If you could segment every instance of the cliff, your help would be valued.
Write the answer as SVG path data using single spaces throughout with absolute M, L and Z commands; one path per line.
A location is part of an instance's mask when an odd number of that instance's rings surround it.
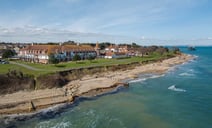
M 75 80 L 80 79 L 84 76 L 89 75 L 99 75 L 104 72 L 116 71 L 123 70 L 129 70 L 135 68 L 135 67 L 140 65 L 155 62 L 157 61 L 144 61 L 142 62 L 135 62 L 127 64 L 121 64 L 104 66 L 88 67 L 75 69 L 71 69 L 66 71 L 54 72 L 56 73 L 50 74 L 42 75 L 38 77 L 31 76 L 15 70 L 14 71 L 10 71 L 6 74 L 1 74 L 0 77 L 0 95 L 4 95 L 4 94 L 17 92 L 23 90 L 34 90 L 50 88 L 60 88 L 67 84 L 69 82 Z
M 34 90 L 35 86 L 35 81 L 33 76 L 23 75 L 21 72 L 11 71 L 6 74 L 1 74 L 0 77 L 0 94 L 2 95 L 4 94 L 16 92 L 22 90 Z

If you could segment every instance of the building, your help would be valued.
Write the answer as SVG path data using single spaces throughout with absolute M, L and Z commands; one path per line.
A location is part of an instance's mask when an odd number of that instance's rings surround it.
M 20 48 L 16 46 L 16 47 L 13 48 L 13 49 L 17 55 L 18 53 L 19 55 L 20 49 Z
M 80 56 L 81 59 L 86 59 L 90 56 L 96 57 L 96 52 L 94 48 L 88 45 L 50 45 L 34 45 L 32 44 L 20 50 L 19 54 L 18 55 L 21 60 L 33 62 L 38 63 L 48 63 L 49 57 L 50 54 L 54 54 L 55 57 L 61 61 L 71 61 L 76 54 Z
M 127 57 L 127 54 L 122 52 L 108 52 L 105 54 L 105 58 L 109 59 L 116 58 L 120 58 Z
M 105 48 L 105 57 L 103 58 L 108 58 L 109 59 L 114 58 L 118 58 L 127 57 L 128 55 L 128 53 L 129 51 L 127 46 L 123 46 L 113 45 L 111 44 L 109 47 Z
M 112 45 L 112 43 L 109 47 L 105 48 L 106 53 L 109 52 L 119 52 L 119 47 L 116 45 Z
M 98 58 L 100 55 L 100 50 L 99 43 L 97 42 L 95 47 L 94 50 L 96 51 L 97 55 Z
M 5 49 L 7 49 L 7 45 L 5 44 L 0 44 L 0 50 Z

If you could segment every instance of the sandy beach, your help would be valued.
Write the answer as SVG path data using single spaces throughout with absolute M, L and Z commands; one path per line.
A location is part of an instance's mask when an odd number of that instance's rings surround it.
M 42 90 L 28 91 L 23 91 L 11 94 L 4 95 L 0 96 L 0 115 L 16 114 L 21 113 L 28 113 L 35 112 L 38 110 L 52 106 L 57 104 L 70 102 L 74 102 L 74 98 L 78 96 L 93 96 L 101 94 L 112 90 L 121 84 L 127 85 L 127 83 L 123 83 L 123 80 L 136 78 L 139 74 L 144 73 L 150 73 L 163 74 L 171 68 L 176 65 L 178 65 L 193 59 L 194 57 L 190 55 L 185 54 L 181 54 L 173 58 L 167 59 L 161 62 L 157 62 L 149 64 L 145 64 L 138 66 L 131 70 L 127 70 L 101 73 L 100 75 L 95 74 L 91 76 L 85 76 L 81 79 L 76 80 L 70 82 L 62 88 L 46 89 Z

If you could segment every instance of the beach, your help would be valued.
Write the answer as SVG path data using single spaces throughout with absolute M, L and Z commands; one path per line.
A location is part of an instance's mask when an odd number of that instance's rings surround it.
M 73 103 L 76 96 L 77 97 L 90 97 L 106 93 L 114 89 L 118 86 L 127 86 L 128 84 L 122 81 L 137 78 L 139 74 L 151 73 L 156 74 L 163 74 L 171 68 L 175 66 L 186 62 L 193 59 L 194 57 L 190 55 L 186 54 L 182 54 L 175 57 L 160 61 L 148 64 L 141 64 L 133 69 L 129 70 L 122 70 L 111 72 L 106 72 L 104 73 L 84 76 L 83 78 L 75 80 L 70 82 L 66 85 L 61 88 L 46 89 L 42 90 L 28 91 L 22 91 L 15 93 L 0 96 L 0 114 L 3 115 L 17 114 L 28 113 L 34 113 L 39 110 L 47 108 L 53 106 L 57 104 L 66 103 Z

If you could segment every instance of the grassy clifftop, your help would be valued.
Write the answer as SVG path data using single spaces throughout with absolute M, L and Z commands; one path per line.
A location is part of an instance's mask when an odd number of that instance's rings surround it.
M 29 67 L 31 67 L 37 70 L 33 70 L 16 64 L 11 64 L 0 65 L 0 74 L 5 74 L 9 71 L 7 70 L 17 70 L 22 72 L 25 74 L 34 75 L 32 76 L 38 77 L 41 75 L 54 73 L 60 71 L 65 71 L 73 69 L 89 67 L 103 66 L 121 64 L 127 64 L 135 62 L 139 62 L 152 61 L 167 58 L 173 56 L 175 56 L 175 54 L 171 52 L 161 55 L 157 54 L 153 54 L 149 56 L 139 57 L 129 57 L 118 59 L 101 59 L 91 60 L 93 61 L 86 60 L 74 62 L 73 61 L 56 64 L 42 64 L 34 63 L 19 61 L 14 61 L 17 63 L 25 65 Z

